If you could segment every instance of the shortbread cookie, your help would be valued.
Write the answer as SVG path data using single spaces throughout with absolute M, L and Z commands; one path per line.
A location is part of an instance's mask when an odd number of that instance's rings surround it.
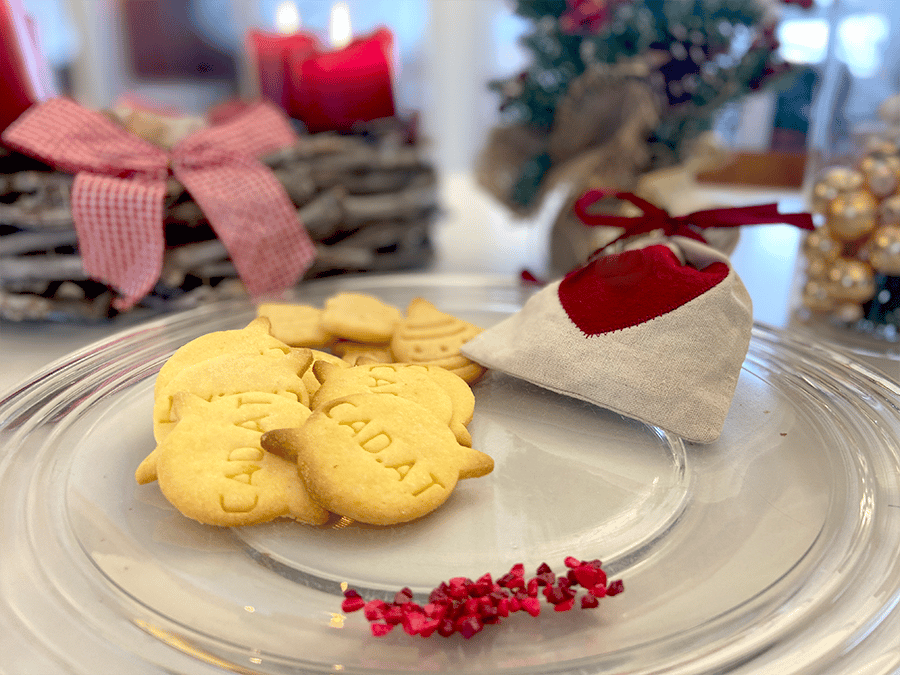
M 187 343 L 174 352 L 162 367 L 155 382 L 155 395 L 166 386 L 169 380 L 183 368 L 213 357 L 228 353 L 264 353 L 270 350 L 276 350 L 287 353 L 290 346 L 270 335 L 270 321 L 264 317 L 258 317 L 244 328 L 235 330 L 219 331 L 203 335 Z
M 394 361 L 393 355 L 389 343 L 379 344 L 362 343 L 350 340 L 338 340 L 331 345 L 331 352 L 338 356 L 351 365 L 357 364 L 361 359 L 365 361 L 369 360 L 382 363 L 389 363 Z
M 459 479 L 487 475 L 493 468 L 493 461 L 488 455 L 459 444 L 451 431 L 426 408 L 405 398 L 381 394 L 355 394 L 328 403 L 315 410 L 302 427 L 272 431 L 264 434 L 261 442 L 264 448 L 278 448 L 282 454 L 296 453 L 301 476 L 312 498 L 327 510 L 363 523 L 387 525 L 411 521 L 430 513 L 448 499 Z
M 459 374 L 439 365 L 429 364 L 423 364 L 429 374 L 444 390 L 450 397 L 452 404 L 452 411 L 450 427 L 461 444 L 471 446 L 472 441 L 471 436 L 467 428 L 473 419 L 475 407 L 475 396 L 467 381 Z M 480 374 L 473 376 L 473 381 L 480 377 Z
M 339 293 L 326 300 L 321 319 L 322 327 L 334 336 L 360 342 L 381 344 L 390 342 L 396 326 L 403 317 L 399 309 L 367 294 L 355 293 Z
M 480 327 L 439 310 L 430 302 L 422 298 L 416 298 L 408 305 L 405 318 L 399 323 L 391 340 L 391 348 L 397 361 L 416 363 L 428 363 L 441 366 L 455 373 L 467 382 L 472 383 L 482 376 L 486 370 L 460 353 L 460 347 L 483 331 Z
M 270 334 L 290 346 L 299 347 L 321 348 L 329 344 L 333 337 L 321 325 L 322 310 L 311 305 L 290 303 L 261 303 L 257 308 L 257 316 L 266 317 L 271 323 Z
M 351 367 L 349 363 L 340 357 L 321 350 L 311 349 L 313 360 L 313 367 L 316 361 L 325 361 L 340 367 Z M 320 386 L 319 380 L 317 379 L 311 366 L 303 376 L 303 380 L 311 399 Z
M 179 392 L 190 392 L 208 401 L 218 396 L 251 392 L 271 393 L 286 396 L 307 406 L 309 402 L 308 392 L 302 378 L 314 359 L 308 348 L 290 348 L 287 354 L 276 351 L 264 354 L 249 353 L 225 354 L 196 363 L 181 370 L 156 394 L 153 411 L 154 435 L 159 443 L 176 423 L 170 413 L 174 397 Z
M 486 368 L 462 355 L 461 353 L 447 358 L 424 362 L 428 365 L 442 368 L 452 373 L 470 385 L 478 381 L 486 372 Z
M 375 363 L 363 364 L 348 368 L 341 368 L 322 362 L 313 365 L 314 373 L 322 384 L 312 399 L 311 407 L 316 408 L 332 400 L 357 393 L 380 393 L 396 395 L 412 400 L 429 409 L 437 419 L 447 424 L 461 444 L 471 446 L 471 437 L 465 425 L 469 423 L 474 409 L 474 397 L 466 383 L 448 371 L 423 365 L 394 363 L 390 364 Z M 472 402 L 464 395 L 463 388 L 469 393 Z
M 288 397 L 272 393 L 249 392 L 215 397 L 209 402 L 222 402 L 222 406 L 244 407 L 244 412 L 252 412 L 256 417 L 242 424 L 247 428 L 255 429 L 261 433 L 279 428 L 302 425 L 311 413 L 307 406 Z M 135 473 L 135 479 L 138 484 L 146 484 L 157 480 L 157 469 L 156 464 L 159 454 L 159 444 L 139 465 Z M 172 415 L 176 426 L 178 422 L 176 411 L 173 410 Z
M 178 393 L 173 403 L 173 411 L 179 422 L 158 448 L 157 471 L 160 489 L 168 501 L 186 516 L 205 524 L 221 526 L 240 526 L 260 523 L 285 516 L 310 524 L 323 524 L 328 518 L 328 512 L 310 499 L 294 463 L 263 450 L 260 441 L 263 431 L 273 423 L 283 424 L 295 413 L 289 400 L 270 394 L 243 394 L 219 398 L 208 402 L 190 393 Z

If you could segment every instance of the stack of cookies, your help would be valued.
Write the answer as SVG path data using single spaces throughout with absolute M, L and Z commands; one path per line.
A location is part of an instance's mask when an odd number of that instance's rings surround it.
M 162 493 L 182 514 L 204 523 L 223 526 L 250 525 L 285 516 L 309 524 L 324 525 L 333 515 L 373 525 L 392 525 L 418 519 L 446 502 L 460 479 L 483 476 L 493 470 L 493 459 L 472 447 L 468 427 L 476 404 L 470 386 L 485 371 L 459 353 L 459 347 L 481 329 L 439 310 L 423 298 L 412 301 L 405 313 L 371 296 L 347 293 L 331 297 L 322 309 L 306 305 L 260 305 L 259 316 L 244 329 L 206 334 L 177 350 L 160 371 L 155 385 L 153 418 L 156 447 L 138 466 L 135 479 L 142 484 L 158 481 Z

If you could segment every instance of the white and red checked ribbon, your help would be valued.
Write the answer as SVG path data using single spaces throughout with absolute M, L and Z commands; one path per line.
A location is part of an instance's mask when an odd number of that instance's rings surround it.
M 295 142 L 297 136 L 281 113 L 266 103 L 257 104 L 223 124 L 199 131 L 180 141 L 170 153 L 131 134 L 102 115 L 67 99 L 55 98 L 31 108 L 1 134 L 6 145 L 37 158 L 61 170 L 76 174 L 71 197 L 73 216 L 85 272 L 122 293 L 113 305 L 122 311 L 130 308 L 151 290 L 161 274 L 165 244 L 163 224 L 166 180 L 170 172 L 181 182 L 201 208 L 218 238 L 222 241 L 250 295 L 256 297 L 277 293 L 295 284 L 315 258 L 315 248 L 282 185 L 257 157 Z

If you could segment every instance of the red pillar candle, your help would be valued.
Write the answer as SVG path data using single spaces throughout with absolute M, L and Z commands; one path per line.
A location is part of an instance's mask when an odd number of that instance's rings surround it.
M 348 131 L 358 122 L 393 116 L 395 112 L 392 79 L 391 59 L 393 35 L 387 28 L 380 28 L 372 34 L 352 41 L 344 48 L 331 51 L 314 50 L 304 58 L 291 61 L 293 91 L 290 98 L 289 111 L 292 117 L 302 120 L 310 133 L 326 131 Z
M 290 83 L 290 64 L 305 57 L 317 47 L 319 41 L 312 35 L 300 32 L 290 34 L 270 33 L 253 28 L 247 35 L 247 49 L 250 60 L 256 70 L 260 96 L 287 111 L 290 105 L 292 85 Z
M 37 48 L 37 43 L 34 27 L 30 23 L 19 0 L 0 0 L 0 132 L 20 116 L 29 106 L 48 97 L 48 90 L 46 66 Z

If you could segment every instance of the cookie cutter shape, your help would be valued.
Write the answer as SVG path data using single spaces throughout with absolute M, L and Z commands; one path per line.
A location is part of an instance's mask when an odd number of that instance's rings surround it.
M 264 429 L 273 424 L 283 424 L 297 412 L 298 403 L 276 395 L 254 393 L 223 397 L 208 402 L 190 392 L 175 395 L 174 411 L 179 423 L 159 446 L 156 465 L 159 486 L 166 499 L 184 515 L 205 524 L 221 526 L 239 526 L 256 524 L 282 517 L 289 517 L 308 524 L 323 524 L 330 514 L 311 499 L 297 471 L 296 464 L 263 450 L 260 441 Z
M 262 437 L 262 447 L 269 449 L 291 447 L 297 456 L 301 476 L 312 497 L 329 511 L 363 523 L 378 525 L 389 525 L 412 521 L 433 511 L 449 498 L 459 479 L 483 476 L 493 469 L 493 459 L 484 453 L 459 444 L 447 425 L 442 423 L 426 408 L 408 399 L 384 394 L 354 394 L 330 402 L 315 410 L 303 427 L 269 432 Z
M 243 427 L 263 433 L 278 428 L 303 425 L 311 412 L 307 406 L 288 397 L 273 393 L 255 392 L 247 392 L 217 397 L 210 400 L 222 406 L 232 405 L 236 407 L 243 406 L 248 416 L 241 423 Z M 146 484 L 157 480 L 157 462 L 160 452 L 160 444 L 158 444 L 139 465 L 135 472 L 135 479 L 138 484 Z M 177 427 L 179 410 L 174 404 L 178 399 L 178 394 L 174 397 L 172 414 Z
M 408 305 L 405 318 L 398 324 L 391 340 L 391 348 L 397 361 L 439 365 L 457 374 L 467 382 L 474 383 L 486 370 L 460 353 L 460 347 L 483 331 L 482 328 L 440 310 L 424 298 L 415 298 Z

